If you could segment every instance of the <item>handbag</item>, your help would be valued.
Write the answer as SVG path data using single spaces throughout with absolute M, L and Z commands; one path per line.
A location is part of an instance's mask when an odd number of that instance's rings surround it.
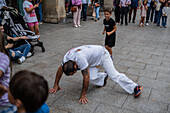
M 161 6 L 161 5 L 160 1 L 156 6 L 156 11 L 159 11 Z
M 71 8 L 71 12 L 76 12 L 77 10 L 77 8 L 73 6 Z
M 99 3 L 95 3 L 95 7 L 100 7 L 100 4 Z

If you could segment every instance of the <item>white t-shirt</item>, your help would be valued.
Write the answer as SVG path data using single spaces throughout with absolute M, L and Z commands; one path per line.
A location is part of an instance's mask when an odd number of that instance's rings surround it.
M 105 48 L 103 46 L 95 45 L 86 45 L 78 47 L 77 47 L 70 50 L 66 53 L 63 59 L 62 64 L 62 65 L 66 62 L 70 60 L 75 61 L 77 64 L 79 69 L 82 70 L 86 69 L 88 67 L 99 66 L 101 62 L 103 54 L 105 53 Z
M 37 18 L 36 15 L 35 10 L 34 8 L 31 12 L 27 13 L 25 9 L 26 8 L 27 8 L 31 9 L 33 6 L 34 5 L 30 2 L 26 0 L 23 2 L 23 8 L 25 16 L 24 14 L 24 20 L 27 22 L 37 22 Z

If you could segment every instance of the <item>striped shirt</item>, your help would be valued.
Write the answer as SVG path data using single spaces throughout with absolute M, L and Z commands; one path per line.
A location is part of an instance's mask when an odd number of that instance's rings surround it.
M 0 77 L 0 84 L 1 84 L 7 88 L 9 87 L 10 75 L 10 67 L 9 66 L 10 62 L 8 56 L 3 53 L 0 52 L 0 72 L 1 70 L 4 74 Z M 9 104 L 8 95 L 6 92 L 0 99 L 0 105 L 4 105 Z

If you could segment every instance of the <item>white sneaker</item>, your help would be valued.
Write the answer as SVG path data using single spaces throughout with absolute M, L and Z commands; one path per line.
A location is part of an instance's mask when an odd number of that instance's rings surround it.
M 32 53 L 30 52 L 29 51 L 26 57 L 27 58 L 32 56 Z
M 73 26 L 76 28 L 78 28 L 78 26 L 76 25 Z
M 23 56 L 16 61 L 20 64 L 21 64 L 25 61 L 25 57 Z
M 78 25 L 78 27 L 81 27 L 81 25 Z
M 147 26 L 150 24 L 146 23 Z

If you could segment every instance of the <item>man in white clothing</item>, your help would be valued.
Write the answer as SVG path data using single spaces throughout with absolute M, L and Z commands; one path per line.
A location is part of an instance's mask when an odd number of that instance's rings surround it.
M 123 74 L 118 72 L 115 68 L 113 64 L 113 62 L 108 51 L 102 46 L 96 45 L 86 45 L 78 47 L 77 47 L 70 50 L 66 53 L 63 59 L 61 66 L 59 67 L 57 72 L 55 81 L 54 86 L 51 90 L 50 88 L 50 93 L 55 93 L 59 90 L 61 89 L 59 85 L 59 82 L 63 72 L 67 75 L 70 76 L 77 72 L 77 70 L 81 70 L 83 77 L 83 86 L 80 98 L 79 103 L 87 103 L 88 101 L 87 96 L 87 92 L 89 84 L 89 82 L 98 86 L 105 86 L 107 81 L 108 76 L 114 81 L 117 83 L 125 90 L 130 94 L 133 94 L 134 92 L 134 96 L 137 97 L 141 94 L 143 87 L 142 87 L 138 85 Z M 100 66 L 103 66 L 106 72 L 98 72 L 98 68 L 96 68 Z

